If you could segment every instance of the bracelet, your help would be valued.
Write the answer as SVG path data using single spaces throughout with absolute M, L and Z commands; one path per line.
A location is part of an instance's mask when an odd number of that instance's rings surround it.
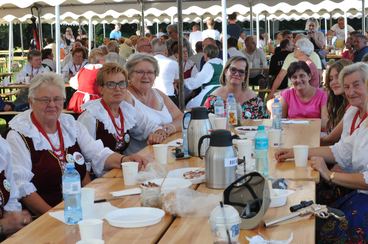
M 120 158 L 120 163 L 123 163 L 124 158 L 129 157 L 126 155 L 122 155 L 121 160 Z

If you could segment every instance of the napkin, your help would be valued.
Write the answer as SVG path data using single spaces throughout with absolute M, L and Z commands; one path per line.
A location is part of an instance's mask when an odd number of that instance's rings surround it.
M 139 188 L 130 188 L 132 189 L 128 189 L 119 191 L 110 192 L 114 197 L 118 197 L 132 195 L 141 194 L 141 189 Z
M 282 120 L 282 123 L 285 124 L 309 124 L 310 122 L 306 120 Z
M 93 208 L 94 218 L 101 219 L 103 219 L 107 213 L 108 213 L 119 208 L 113 206 L 108 202 L 104 202 L 102 203 L 95 203 Z M 50 216 L 66 224 L 64 218 L 64 211 L 62 210 L 58 211 L 49 212 L 49 214 Z
M 175 147 L 182 146 L 183 142 L 183 139 L 182 138 L 178 138 L 178 139 L 168 142 L 167 145 L 170 147 Z
M 249 242 L 249 244 L 288 244 L 292 242 L 293 238 L 293 233 L 291 233 L 289 238 L 287 239 L 289 240 L 266 240 L 262 237 L 259 235 L 253 236 L 252 238 L 246 237 L 246 238 Z

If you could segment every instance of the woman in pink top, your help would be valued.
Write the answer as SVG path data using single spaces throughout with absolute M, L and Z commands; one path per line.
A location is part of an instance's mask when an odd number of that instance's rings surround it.
M 307 64 L 303 61 L 299 61 L 291 64 L 287 71 L 287 77 L 291 80 L 293 87 L 285 90 L 281 92 L 281 100 L 283 112 L 283 117 L 290 118 L 320 118 L 321 120 L 322 129 L 325 130 L 328 115 L 326 106 L 327 100 L 327 95 L 322 89 L 313 87 L 310 83 L 311 79 L 311 73 L 310 69 Z

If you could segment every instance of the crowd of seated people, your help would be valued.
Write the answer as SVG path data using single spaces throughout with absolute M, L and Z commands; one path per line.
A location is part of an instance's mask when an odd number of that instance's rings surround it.
M 66 55 L 61 65 L 62 75 L 56 75 L 55 56 L 51 48 L 40 51 L 33 50 L 28 53 L 27 63 L 17 75 L 16 82 L 29 83 L 29 88 L 20 91 L 14 103 L 0 100 L 0 111 L 23 110 L 9 122 L 9 131 L 4 138 L 0 138 L 0 176 L 8 179 L 12 187 L 0 210 L 5 212 L 0 219 L 3 234 L 11 234 L 30 222 L 30 215 L 39 216 L 62 201 L 61 180 L 67 153 L 78 152 L 91 164 L 91 173 L 86 164 L 76 166 L 84 186 L 94 177 L 99 177 L 107 170 L 120 167 L 120 163 L 126 161 L 138 161 L 143 168 L 149 159 L 140 156 L 137 152 L 148 145 L 161 143 L 171 135 L 182 130 L 183 113 L 179 108 L 180 70 L 183 70 L 186 109 L 204 106 L 212 113 L 217 99 L 221 97 L 225 104 L 228 94 L 233 93 L 236 101 L 240 106 L 242 119 L 264 119 L 270 117 L 273 98 L 278 97 L 281 102 L 283 117 L 293 119 L 321 118 L 321 145 L 332 146 L 309 151 L 311 156 L 321 156 L 313 161 L 312 167 L 319 171 L 325 181 L 331 181 L 332 185 L 317 187 L 321 192 L 345 188 L 333 199 L 326 202 L 332 206 L 338 205 L 349 217 L 354 209 L 366 214 L 366 207 L 348 204 L 342 200 L 364 201 L 368 184 L 364 155 L 359 152 L 368 146 L 366 135 L 368 66 L 360 61 L 368 60 L 367 36 L 350 29 L 345 43 L 340 24 L 331 29 L 330 35 L 336 35 L 337 45 L 345 44 L 341 52 L 343 60 L 326 63 L 328 49 L 325 45 L 325 37 L 314 18 L 308 19 L 304 34 L 292 35 L 291 31 L 279 32 L 277 43 L 264 34 L 262 47 L 257 47 L 256 37 L 239 33 L 232 15 L 230 29 L 237 30 L 226 39 L 228 46 L 227 63 L 223 62 L 222 37 L 212 18 L 207 21 L 208 30 L 201 32 L 197 27 L 193 28 L 192 43 L 185 39 L 181 50 L 178 43 L 179 34 L 176 25 L 169 25 L 164 33 L 157 35 L 122 37 L 121 25 L 116 25 L 110 39 L 106 38 L 101 46 L 94 48 L 88 53 L 88 41 L 81 30 L 75 39 L 71 28 L 67 28 L 62 40 Z M 368 238 L 366 220 L 348 218 L 349 224 L 340 228 L 341 234 L 334 229 L 318 234 L 319 240 L 334 240 L 337 235 L 347 241 L 357 237 L 357 229 L 361 228 L 364 237 Z M 292 156 L 291 150 L 284 150 L 276 153 L 276 158 L 281 161 Z M 269 89 L 269 94 L 265 97 L 255 91 L 254 87 Z M 62 113 L 63 109 L 71 110 L 79 115 L 78 121 L 73 116 Z M 179 69 L 179 57 L 182 53 L 183 69 Z M 70 83 L 69 94 L 65 92 L 65 82 Z M 320 226 L 326 226 L 330 222 L 322 222 Z M 12 224 L 3 228 L 10 220 Z M 21 204 L 25 210 L 21 212 Z

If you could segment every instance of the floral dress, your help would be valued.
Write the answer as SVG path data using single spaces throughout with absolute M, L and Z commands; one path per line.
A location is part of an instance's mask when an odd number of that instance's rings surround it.
M 241 104 L 242 112 L 242 118 L 245 119 L 260 119 L 269 118 L 269 117 L 268 113 L 267 113 L 263 102 L 261 98 L 257 96 L 255 97 L 250 99 Z M 204 105 L 210 112 L 214 113 L 214 104 L 216 101 L 217 96 L 211 95 L 210 95 L 205 102 Z M 224 101 L 225 105 L 226 107 L 226 101 Z

